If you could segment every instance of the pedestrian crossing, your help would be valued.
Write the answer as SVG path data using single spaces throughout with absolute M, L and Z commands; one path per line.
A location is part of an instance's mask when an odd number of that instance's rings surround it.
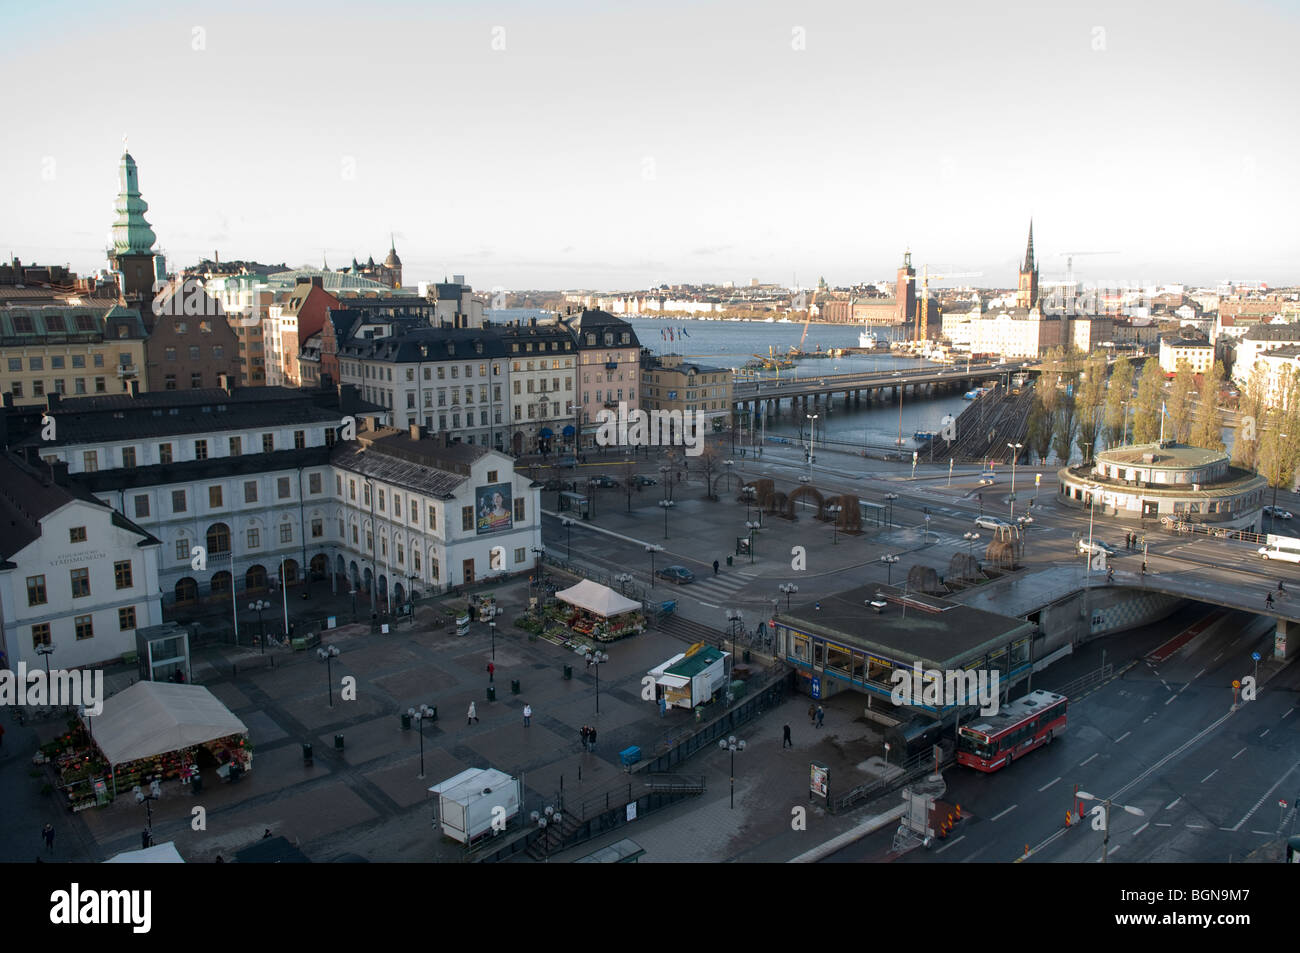
M 716 608 L 727 600 L 736 592 L 753 582 L 754 578 L 734 572 L 723 572 L 716 576 L 697 575 L 695 582 L 682 588 L 688 591 L 690 596 L 703 604 Z

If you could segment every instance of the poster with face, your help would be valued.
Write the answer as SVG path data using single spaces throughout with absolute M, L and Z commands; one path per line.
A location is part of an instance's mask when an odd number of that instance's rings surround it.
M 477 536 L 511 529 L 513 525 L 511 483 L 500 483 L 477 488 L 475 501 Z

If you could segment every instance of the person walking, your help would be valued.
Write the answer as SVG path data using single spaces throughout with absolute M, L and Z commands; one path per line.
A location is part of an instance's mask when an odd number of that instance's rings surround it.
M 489 681 L 490 683 L 494 682 L 494 675 L 495 667 L 493 663 L 490 661 L 487 665 L 487 671 L 489 675 Z
M 719 572 L 719 561 L 715 559 L 713 562 L 713 570 L 715 577 Z
M 476 713 L 476 703 L 471 702 L 468 709 L 467 718 L 467 726 L 478 721 L 478 717 Z
M 783 750 L 787 747 L 792 748 L 791 730 L 790 726 L 787 724 L 783 726 Z
M 593 727 L 589 729 L 588 738 L 589 751 L 594 752 L 596 741 L 596 737 L 597 733 L 595 728 Z
M 0 749 L 4 748 L 3 747 L 3 741 L 5 730 L 4 725 L 0 725 Z
M 524 706 L 523 711 L 524 726 L 529 727 L 531 722 L 532 712 L 531 706 L 527 702 Z
M 810 719 L 810 725 L 816 726 L 816 705 L 811 703 L 808 710 L 808 714 Z
M 581 727 L 580 734 L 581 740 L 584 751 L 588 749 L 588 738 L 589 730 L 588 726 L 584 725 Z
M 816 724 L 818 728 L 823 727 L 824 715 L 824 709 L 818 704 L 816 711 Z
M 42 830 L 42 837 L 48 852 L 52 853 L 55 836 L 55 829 L 52 824 L 46 823 Z

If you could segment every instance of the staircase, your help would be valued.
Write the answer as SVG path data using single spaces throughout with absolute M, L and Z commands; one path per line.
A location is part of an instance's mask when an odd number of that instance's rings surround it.
M 684 618 L 674 613 L 659 623 L 660 630 L 689 644 L 702 642 L 716 648 L 721 648 L 726 640 L 726 633 L 701 623 Z

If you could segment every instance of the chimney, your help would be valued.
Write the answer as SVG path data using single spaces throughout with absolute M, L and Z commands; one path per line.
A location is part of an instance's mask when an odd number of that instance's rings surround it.
M 131 397 L 135 398 L 139 396 L 139 383 L 138 379 L 133 378 L 128 381 L 128 389 Z
M 56 485 L 65 487 L 70 485 L 68 462 L 60 461 L 51 461 L 50 468 L 53 481 Z
M 411 440 L 416 441 L 420 440 L 421 436 L 421 426 L 415 423 L 409 424 L 409 436 Z
M 311 275 L 310 280 L 311 286 L 314 287 L 323 288 L 323 276 L 317 275 Z

